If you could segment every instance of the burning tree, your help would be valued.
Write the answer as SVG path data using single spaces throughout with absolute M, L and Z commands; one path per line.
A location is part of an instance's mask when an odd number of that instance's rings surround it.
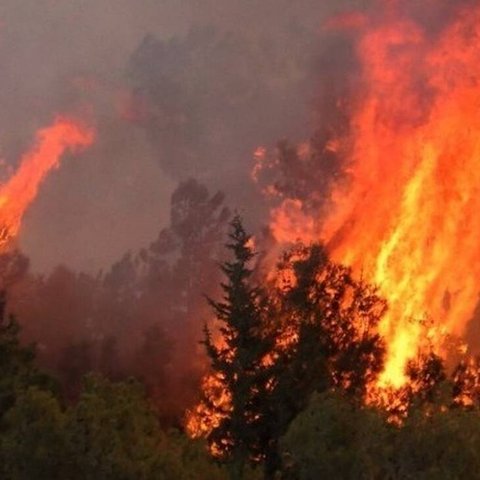
M 452 380 L 453 384 L 452 393 L 454 405 L 468 407 L 474 407 L 478 408 L 480 405 L 480 358 L 476 357 L 463 359 L 456 367 L 452 374 Z
M 211 415 L 217 416 L 218 421 L 207 437 L 210 447 L 231 464 L 232 478 L 242 478 L 245 465 L 250 458 L 261 455 L 262 446 L 260 442 L 263 417 L 262 407 L 263 399 L 268 395 L 269 381 L 272 375 L 272 367 L 265 359 L 274 347 L 274 338 L 264 327 L 266 307 L 265 296 L 261 289 L 250 284 L 252 269 L 248 267 L 255 254 L 251 245 L 251 238 L 245 231 L 238 216 L 231 223 L 230 243 L 226 246 L 233 254 L 233 261 L 224 262 L 221 268 L 227 278 L 227 283 L 222 284 L 224 295 L 223 300 L 219 302 L 209 300 L 217 318 L 222 322 L 220 343 L 214 343 L 211 332 L 206 325 L 204 342 L 214 373 L 214 378 L 227 394 L 224 402 L 215 402 L 208 398 L 204 398 Z
M 276 293 L 278 300 L 278 315 L 287 322 L 283 329 L 294 329 L 293 341 L 288 343 L 286 350 L 292 361 L 299 361 L 305 375 L 313 375 L 312 380 L 317 390 L 333 387 L 343 390 L 352 396 L 364 397 L 366 386 L 371 383 L 381 370 L 383 362 L 384 346 L 377 329 L 380 320 L 387 310 L 386 302 L 378 294 L 376 288 L 360 280 L 355 279 L 350 268 L 330 261 L 326 250 L 319 244 L 308 246 L 301 245 L 286 253 L 279 267 L 278 274 L 287 280 Z M 315 360 L 321 363 L 312 369 L 312 364 Z M 310 362 L 304 363 L 310 357 Z
M 266 449 L 265 455 L 267 471 L 271 474 L 279 467 L 278 441 L 286 432 L 291 422 L 306 406 L 311 395 L 316 392 L 336 391 L 352 400 L 361 402 L 365 399 L 367 388 L 376 378 L 383 366 L 384 344 L 376 328 L 387 308 L 385 301 L 379 297 L 375 288 L 353 277 L 351 269 L 330 261 L 324 248 L 320 245 L 303 246 L 299 245 L 285 254 L 276 273 L 276 282 L 280 277 L 280 283 L 274 291 L 272 301 L 275 305 L 275 315 L 280 323 L 280 335 L 277 339 L 275 377 L 269 397 L 265 439 Z
M 253 271 L 248 265 L 254 257 L 250 239 L 237 216 L 231 224 L 232 230 L 227 248 L 233 252 L 234 260 L 221 265 L 228 282 L 223 284 L 224 298 L 221 302 L 209 301 L 221 325 L 218 338 L 214 338 L 209 328 L 205 328 L 205 344 L 213 372 L 205 378 L 202 401 L 191 414 L 187 426 L 192 436 L 206 436 L 212 452 L 232 466 L 233 478 L 240 478 L 246 463 L 263 461 L 267 478 L 271 478 L 280 465 L 279 442 L 293 419 L 304 409 L 313 392 L 339 391 L 347 397 L 363 400 L 367 387 L 383 367 L 384 346 L 376 328 L 386 309 L 386 304 L 371 285 L 354 279 L 350 269 L 331 262 L 322 246 L 301 246 L 287 253 L 275 273 L 275 284 L 265 291 L 251 284 Z

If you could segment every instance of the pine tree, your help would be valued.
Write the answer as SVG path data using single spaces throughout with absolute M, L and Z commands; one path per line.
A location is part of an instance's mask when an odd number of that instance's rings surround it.
M 267 394 L 271 368 L 264 359 L 273 348 L 273 335 L 269 334 L 264 324 L 266 307 L 265 297 L 260 288 L 253 286 L 251 279 L 253 271 L 249 266 L 255 255 L 250 243 L 251 237 L 245 232 L 240 218 L 236 216 L 231 223 L 230 241 L 226 246 L 233 254 L 233 260 L 222 263 L 221 268 L 227 279 L 222 285 L 223 293 L 223 301 L 208 300 L 217 318 L 222 324 L 220 331 L 221 339 L 217 342 L 213 342 L 211 331 L 206 326 L 204 344 L 211 362 L 213 372 L 228 396 L 228 405 L 209 404 L 213 414 L 217 414 L 220 419 L 217 425 L 208 436 L 209 443 L 230 466 L 233 479 L 241 479 L 247 462 L 261 457 L 262 447 L 260 439 L 260 431 L 262 427 L 262 403 Z

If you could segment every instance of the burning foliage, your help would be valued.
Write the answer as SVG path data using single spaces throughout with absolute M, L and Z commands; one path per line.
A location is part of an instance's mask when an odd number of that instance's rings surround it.
M 324 243 L 333 260 L 351 267 L 356 275 L 377 286 L 381 295 L 388 301 L 389 309 L 378 327 L 386 345 L 386 360 L 384 370 L 378 381 L 380 386 L 398 388 L 408 383 L 407 364 L 428 344 L 433 344 L 435 354 L 444 357 L 446 353 L 445 338 L 463 336 L 478 303 L 478 215 L 478 183 L 476 161 L 478 154 L 478 80 L 475 71 L 480 58 L 477 46 L 479 9 L 468 2 L 441 2 L 438 9 L 431 4 L 423 9 L 417 2 L 376 2 L 377 9 L 353 17 L 362 21 L 348 22 L 334 21 L 327 25 L 328 31 L 343 35 L 351 44 L 358 66 L 352 72 L 355 87 L 343 91 L 336 98 L 337 109 L 344 113 L 344 121 L 335 126 L 326 114 L 327 135 L 295 147 L 280 146 L 277 154 L 258 151 L 255 177 L 272 203 L 270 228 L 277 241 L 284 246 L 298 241 Z M 428 332 L 422 327 L 425 317 L 433 320 Z M 436 11 L 435 19 L 426 14 Z
M 262 463 L 266 478 L 272 478 L 282 468 L 289 468 L 282 458 L 282 438 L 289 438 L 291 427 L 308 407 L 309 400 L 316 395 L 338 399 L 342 411 L 360 421 L 371 419 L 393 444 L 409 430 L 417 415 L 434 418 L 447 412 L 467 407 L 477 412 L 480 407 L 480 371 L 477 360 L 461 361 L 455 369 L 447 369 L 443 360 L 434 352 L 432 344 L 409 361 L 405 374 L 409 381 L 401 388 L 379 386 L 379 379 L 385 367 L 385 343 L 379 331 L 382 320 L 388 313 L 387 302 L 379 296 L 377 289 L 353 276 L 352 269 L 332 262 L 321 245 L 297 245 L 283 255 L 272 278 L 263 288 L 255 285 L 255 252 L 250 238 L 236 216 L 231 225 L 230 241 L 227 245 L 233 258 L 221 265 L 227 280 L 221 284 L 225 295 L 220 302 L 209 300 L 217 320 L 215 332 L 206 326 L 204 344 L 211 363 L 211 372 L 204 377 L 201 402 L 187 413 L 186 429 L 193 438 L 206 438 L 213 456 L 228 464 L 233 478 L 242 478 L 245 465 Z M 429 324 L 425 322 L 424 329 L 428 333 Z M 367 455 L 376 455 L 371 445 L 372 450 Z M 378 464 L 364 467 L 377 468 Z
M 273 472 L 279 467 L 278 440 L 285 432 L 292 419 L 303 409 L 312 393 L 336 390 L 362 401 L 368 384 L 375 380 L 382 367 L 384 346 L 376 328 L 386 309 L 386 304 L 369 285 L 354 279 L 350 269 L 330 262 L 322 246 L 299 247 L 287 253 L 278 266 L 278 277 L 286 280 L 279 285 L 275 283 L 265 290 L 252 284 L 251 262 L 256 255 L 240 222 L 237 218 L 232 221 L 229 247 L 234 259 L 221 265 L 228 282 L 223 284 L 224 297 L 221 302 L 210 302 L 219 322 L 219 337 L 214 343 L 210 329 L 205 330 L 205 343 L 213 372 L 205 380 L 204 399 L 189 415 L 187 426 L 192 436 L 206 436 L 213 454 L 230 461 L 238 479 L 247 460 L 265 461 L 267 471 Z
M 45 387 L 33 363 L 33 350 L 20 348 L 16 322 L 0 323 L 0 352 L 10 361 L 2 363 L 6 379 L 0 412 L 16 439 L 26 411 L 49 410 L 52 424 L 69 422 L 82 441 L 78 426 L 90 418 L 93 429 L 106 420 L 120 425 L 126 404 L 117 405 L 119 416 L 109 417 L 109 401 L 126 396 L 129 405 L 141 404 L 143 396 L 123 382 L 130 374 L 144 382 L 156 414 L 145 404 L 129 418 L 149 441 L 146 456 L 156 462 L 159 437 L 149 426 L 159 419 L 178 426 L 187 406 L 186 430 L 193 437 L 205 438 L 213 458 L 228 465 L 232 479 L 244 478 L 249 464 L 262 464 L 267 479 L 281 472 L 284 478 L 354 477 L 358 468 L 366 478 L 439 478 L 436 463 L 457 478 L 465 478 L 465 469 L 443 442 L 452 433 L 471 442 L 465 464 L 479 465 L 472 453 L 480 444 L 478 433 L 466 427 L 470 418 L 480 430 L 480 359 L 471 357 L 462 338 L 478 305 L 480 177 L 476 162 L 480 154 L 479 117 L 480 9 L 470 1 L 444 1 L 432 20 L 418 2 L 378 1 L 375 9 L 347 12 L 324 23 L 322 30 L 344 62 L 331 66 L 324 57 L 317 59 L 327 72 L 316 101 L 323 118 L 309 141 L 296 145 L 281 140 L 274 151 L 257 147 L 251 177 L 271 208 L 267 235 L 254 238 L 247 234 L 238 216 L 232 222 L 228 246 L 233 258 L 220 264 L 225 281 L 213 266 L 223 260 L 221 243 L 230 214 L 221 192 L 214 194 L 195 180 L 183 180 L 172 195 L 170 224 L 149 247 L 126 255 L 109 270 L 95 276 L 75 273 L 62 266 L 46 277 L 29 273 L 27 259 L 13 249 L 23 216 L 46 174 L 57 165 L 62 154 L 92 144 L 94 132 L 74 121 L 61 119 L 39 133 L 35 147 L 23 157 L 18 170 L 0 186 L 0 274 L 3 288 L 8 287 L 9 307 L 24 325 L 24 338 L 38 342 L 39 361 L 60 376 L 66 409 L 61 408 L 52 385 Z M 257 50 L 237 37 L 205 28 L 166 43 L 148 36 L 131 59 L 132 92 L 125 119 L 140 125 L 162 151 L 161 162 L 170 173 L 183 178 L 198 168 L 197 160 L 215 151 L 214 166 L 228 171 L 240 190 L 246 177 L 242 162 L 224 163 L 225 152 L 242 151 L 257 143 L 274 110 L 279 118 L 286 104 L 271 106 L 289 86 L 304 87 L 305 65 L 277 62 L 276 78 L 261 61 L 269 50 L 266 44 Z M 296 439 L 307 437 L 319 446 L 322 461 L 296 447 Z M 440 458 L 428 457 L 428 438 L 442 445 Z M 351 75 L 336 83 L 340 67 L 349 66 Z M 95 416 L 87 404 L 93 396 L 101 407 Z M 234 131 L 245 145 L 234 145 L 227 132 Z M 237 68 L 236 54 L 247 60 L 244 71 Z M 109 381 L 84 376 L 91 371 L 105 375 Z M 201 112 L 216 110 L 209 125 Z M 265 131 L 277 136 L 279 126 L 272 123 Z M 108 436 L 101 432 L 100 450 L 108 444 Z M 259 75 L 257 85 L 248 81 L 253 71 Z M 363 446 L 362 432 L 370 432 L 369 443 Z M 355 452 L 346 454 L 339 446 L 350 445 Z M 199 345 L 201 324 L 204 328 L 203 350 Z M 251 117 L 255 106 L 266 116 Z M 14 445 L 7 437 L 2 454 Z M 192 70 L 202 78 L 192 85 Z M 122 436 L 120 454 L 128 443 Z M 429 459 L 426 465 L 415 449 Z

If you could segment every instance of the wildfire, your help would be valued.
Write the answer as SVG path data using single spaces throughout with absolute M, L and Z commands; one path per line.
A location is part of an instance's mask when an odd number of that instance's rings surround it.
M 202 402 L 195 406 L 192 411 L 187 411 L 185 427 L 189 435 L 193 438 L 199 438 L 208 436 L 213 429 L 217 428 L 223 419 L 228 416 L 231 409 L 231 397 L 230 392 L 226 391 L 222 384 L 222 379 L 214 374 L 209 374 L 204 377 L 202 381 L 202 390 L 206 398 L 210 399 L 212 405 Z M 212 408 L 220 408 L 225 412 L 222 414 L 216 414 Z M 213 446 L 212 454 L 216 456 L 219 455 L 219 450 Z
M 61 156 L 67 151 L 74 151 L 79 148 L 89 146 L 93 141 L 94 136 L 91 130 L 72 120 L 64 118 L 58 118 L 52 125 L 37 131 L 35 143 L 31 150 L 23 156 L 17 170 L 6 183 L 0 186 L 0 250 L 4 250 L 18 234 L 25 211 L 35 198 L 41 183 L 50 170 L 58 167 Z
M 364 271 L 388 299 L 390 308 L 381 326 L 381 332 L 387 340 L 388 356 L 381 382 L 398 387 L 405 383 L 405 364 L 415 356 L 423 340 L 420 320 L 428 314 L 436 326 L 428 333 L 439 351 L 445 334 L 462 335 L 478 301 L 480 219 L 477 214 L 480 207 L 480 171 L 477 165 L 480 154 L 480 94 L 478 70 L 480 55 L 477 42 L 480 31 L 480 8 L 473 12 L 461 12 L 457 20 L 437 38 L 429 39 L 419 26 L 407 21 L 392 21 L 366 32 L 360 42 L 358 50 L 363 63 L 365 93 L 352 120 L 353 148 L 350 167 L 352 177 L 340 208 L 326 221 L 324 234 L 331 241 L 333 257 Z M 351 226 L 338 235 L 338 226 L 347 223 Z
M 370 383 L 367 401 L 387 405 L 393 411 L 402 412 L 408 404 L 405 395 L 432 387 L 438 379 L 430 372 L 415 383 L 412 369 L 425 352 L 431 352 L 429 366 L 435 366 L 435 357 L 445 357 L 453 343 L 445 340 L 462 337 L 478 303 L 480 270 L 480 123 L 480 6 L 464 8 L 465 2 L 459 2 L 455 15 L 448 17 L 448 25 L 431 30 L 402 12 L 400 2 L 379 2 L 386 5 L 383 16 L 379 8 L 373 16 L 353 15 L 327 23 L 327 29 L 350 30 L 349 35 L 355 42 L 360 71 L 354 99 L 341 105 L 350 105 L 348 133 L 331 131 L 323 151 L 341 158 L 344 175 L 335 177 L 328 204 L 317 202 L 325 186 L 318 186 L 318 191 L 297 193 L 316 175 L 295 177 L 291 175 L 293 158 L 305 168 L 323 160 L 313 156 L 305 145 L 299 146 L 282 178 L 274 175 L 282 166 L 262 147 L 255 152 L 252 179 L 261 185 L 265 197 L 274 203 L 271 213 L 270 229 L 279 246 L 289 246 L 298 241 L 307 244 L 320 241 L 325 244 L 333 261 L 350 266 L 359 278 L 377 286 L 389 307 L 378 326 L 386 346 L 385 364 L 379 380 Z M 456 403 L 467 405 L 478 398 L 478 364 L 463 363 L 455 373 Z M 201 434 L 210 431 L 212 425 L 191 423 L 190 428 Z M 225 392 L 206 396 L 227 405 Z M 281 188 L 287 178 L 296 188 Z M 214 383 L 211 378 L 204 390 L 209 391 Z M 274 285 L 289 280 L 277 277 Z M 268 281 L 279 272 L 270 270 Z
M 480 50 L 478 46 L 480 35 L 480 7 L 458 8 L 456 16 L 447 27 L 433 34 L 395 9 L 393 3 L 382 19 L 371 19 L 358 26 L 356 49 L 361 65 L 361 84 L 351 112 L 349 134 L 341 140 L 346 155 L 345 166 L 346 178 L 334 186 L 332 192 L 332 209 L 325 219 L 303 210 L 288 198 L 272 214 L 272 231 L 280 242 L 299 240 L 311 241 L 313 230 L 317 238 L 326 243 L 334 260 L 351 266 L 367 280 L 377 285 L 389 304 L 389 311 L 379 326 L 387 344 L 387 360 L 379 385 L 399 388 L 408 380 L 405 371 L 408 361 L 416 356 L 426 337 L 437 353 L 442 354 L 446 336 L 462 336 L 478 302 L 480 270 L 480 167 Z

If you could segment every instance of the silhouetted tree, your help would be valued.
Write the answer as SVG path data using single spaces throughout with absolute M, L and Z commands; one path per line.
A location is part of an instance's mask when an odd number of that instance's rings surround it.
M 301 246 L 287 253 L 280 267 L 280 273 L 288 271 L 293 281 L 283 287 L 280 295 L 282 317 L 287 319 L 289 329 L 295 329 L 296 340 L 287 348 L 296 366 L 305 365 L 305 373 L 318 380 L 315 389 L 322 392 L 324 386 L 333 386 L 342 390 L 352 396 L 362 397 L 367 384 L 373 380 L 383 367 L 384 344 L 378 331 L 378 324 L 387 309 L 386 301 L 379 296 L 376 288 L 360 280 L 355 279 L 350 268 L 330 261 L 325 249 L 321 245 L 315 244 L 308 247 Z M 308 358 L 304 353 L 317 352 L 316 357 L 325 364 L 323 370 L 328 372 L 326 380 L 317 373 L 316 369 L 305 363 Z
M 206 356 L 198 343 L 202 336 L 202 326 L 210 312 L 202 294 L 214 295 L 218 289 L 220 273 L 216 267 L 223 249 L 223 241 L 230 215 L 222 192 L 211 192 L 201 183 L 191 179 L 180 182 L 171 197 L 170 222 L 160 232 L 154 242 L 139 251 L 128 252 L 105 273 L 100 272 L 96 275 L 77 273 L 65 267 L 58 267 L 49 274 L 41 275 L 25 272 L 27 260 L 18 254 L 0 255 L 0 277 L 9 278 L 9 307 L 14 311 L 22 326 L 22 340 L 38 342 L 38 361 L 41 366 L 59 375 L 71 399 L 79 393 L 81 377 L 89 370 L 100 372 L 114 380 L 137 374 L 147 380 L 149 392 L 155 392 L 155 398 L 168 406 L 170 418 L 175 417 L 175 424 L 179 424 L 184 410 L 196 398 Z M 154 331 L 147 341 L 144 334 L 152 325 L 157 325 L 165 334 L 162 341 Z M 158 341 L 158 348 L 144 343 Z M 168 375 L 168 388 L 164 387 Z M 144 360 L 140 351 L 147 355 Z
M 219 302 L 208 300 L 221 324 L 220 330 L 221 338 L 219 342 L 214 342 L 209 328 L 205 326 L 205 338 L 204 342 L 213 370 L 228 394 L 228 400 L 225 404 L 217 405 L 211 404 L 213 414 L 220 416 L 220 421 L 208 436 L 208 442 L 218 450 L 231 467 L 232 478 L 241 479 L 247 461 L 262 453 L 259 430 L 263 422 L 261 406 L 264 398 L 268 393 L 268 381 L 271 375 L 271 368 L 265 361 L 266 356 L 272 351 L 274 338 L 266 333 L 264 326 L 264 296 L 259 288 L 251 284 L 252 269 L 249 265 L 255 255 L 250 243 L 251 238 L 245 231 L 238 216 L 231 223 L 230 241 L 226 246 L 233 254 L 233 260 L 224 262 L 221 267 L 227 279 L 222 285 L 224 293 L 223 300 Z
M 266 451 L 266 468 L 269 476 L 279 467 L 278 440 L 286 431 L 290 423 L 305 407 L 313 392 L 324 392 L 334 389 L 343 393 L 358 402 L 363 402 L 366 386 L 376 378 L 383 365 L 384 345 L 377 330 L 378 323 L 386 310 L 386 302 L 378 296 L 376 289 L 360 280 L 355 280 L 349 268 L 331 262 L 322 246 L 314 245 L 309 247 L 299 246 L 286 254 L 279 266 L 277 282 L 283 278 L 284 282 L 278 288 L 276 314 L 283 324 L 283 334 L 277 346 L 277 361 L 275 367 L 275 378 L 268 402 L 263 443 Z
M 441 384 L 447 379 L 444 363 L 442 359 L 432 351 L 425 353 L 421 353 L 416 359 L 409 362 L 407 366 L 407 375 L 409 379 L 407 387 L 409 390 L 409 403 L 413 402 L 423 404 L 428 403 L 432 404 L 436 402 Z

